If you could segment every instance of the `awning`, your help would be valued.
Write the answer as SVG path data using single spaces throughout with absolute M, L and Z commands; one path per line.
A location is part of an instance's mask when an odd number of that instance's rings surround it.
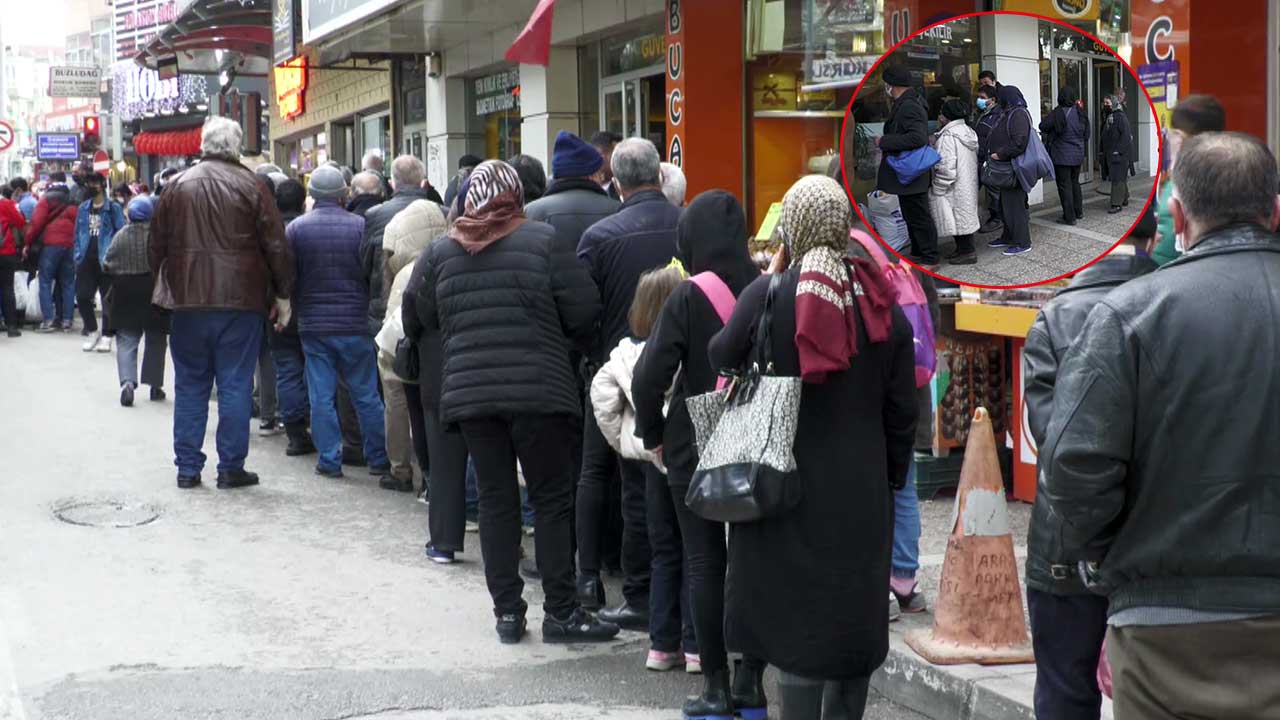
M 176 19 L 161 29 L 155 36 L 134 58 L 137 63 L 156 70 L 159 60 L 176 57 L 180 73 L 216 74 L 228 68 L 235 68 L 239 73 L 260 75 L 266 73 L 271 63 L 272 47 L 271 0 L 192 0 L 181 7 Z
M 180 156 L 198 155 L 200 151 L 202 128 L 197 127 L 188 129 L 159 132 L 145 131 L 134 136 L 133 144 L 136 155 Z

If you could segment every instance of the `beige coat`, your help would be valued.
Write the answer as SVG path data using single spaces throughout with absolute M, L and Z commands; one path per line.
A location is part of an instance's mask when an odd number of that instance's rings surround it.
M 429 200 L 421 199 L 411 203 L 393 217 L 386 227 L 383 236 L 383 249 L 384 257 L 382 286 L 389 314 L 391 308 L 399 307 L 399 301 L 391 302 L 391 287 L 401 269 L 412 263 L 423 249 L 446 231 L 448 227 L 444 214 L 439 205 Z
M 403 295 L 409 281 L 415 262 L 412 258 L 409 263 L 401 268 L 389 285 L 387 311 L 383 326 L 375 339 L 378 349 L 378 367 L 383 377 L 403 382 L 393 371 L 394 358 L 396 345 L 405 335 L 401 317 L 401 308 Z
M 645 449 L 640 438 L 635 436 L 635 412 L 631 389 L 633 371 L 645 344 L 625 337 L 612 351 L 609 359 L 595 375 L 590 388 L 590 397 L 594 413 L 601 433 L 612 448 L 624 458 L 651 462 L 665 474 L 666 468 L 652 451 Z

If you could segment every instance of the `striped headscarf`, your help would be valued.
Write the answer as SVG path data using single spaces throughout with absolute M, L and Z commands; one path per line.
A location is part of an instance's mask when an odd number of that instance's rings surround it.
M 866 260 L 847 256 L 850 207 L 848 197 L 838 182 L 826 176 L 812 175 L 798 180 L 784 196 L 780 223 L 783 235 L 790 248 L 792 266 L 801 270 L 796 295 L 796 341 L 803 381 L 821 384 L 829 372 L 838 372 L 849 368 L 852 357 L 858 354 L 858 315 L 871 343 L 882 342 L 888 338 L 892 322 L 893 291 L 878 268 Z
M 457 242 L 470 254 L 477 254 L 499 239 L 508 235 L 526 221 L 522 206 L 523 192 L 519 176 L 513 167 L 501 160 L 489 160 L 478 165 L 467 179 L 463 214 L 457 218 L 449 232 L 449 236 Z

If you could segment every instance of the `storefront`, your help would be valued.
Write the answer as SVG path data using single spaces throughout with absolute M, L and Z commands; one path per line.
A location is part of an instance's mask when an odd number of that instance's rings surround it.
M 521 152 L 520 69 L 512 64 L 497 70 L 473 77 L 467 81 L 466 105 L 471 111 L 467 121 L 468 139 L 468 152 L 482 158 L 510 158 Z
M 209 77 L 197 74 L 186 74 L 161 80 L 156 70 L 140 66 L 131 60 L 119 61 L 113 66 L 112 107 L 120 119 L 125 140 L 123 159 L 142 181 L 150 183 L 154 175 L 164 168 L 183 165 L 189 156 L 199 154 L 199 129 L 209 112 Z M 193 151 L 190 140 L 195 130 L 195 146 Z
M 272 72 L 271 89 L 273 116 L 271 126 L 272 156 L 277 164 L 298 174 L 305 174 L 329 160 L 358 170 L 365 152 L 374 149 L 380 150 L 385 156 L 394 154 L 396 147 L 392 143 L 390 63 L 386 61 L 369 63 L 352 61 L 350 67 L 336 68 L 317 67 L 313 56 L 303 55 L 286 64 L 277 65 Z

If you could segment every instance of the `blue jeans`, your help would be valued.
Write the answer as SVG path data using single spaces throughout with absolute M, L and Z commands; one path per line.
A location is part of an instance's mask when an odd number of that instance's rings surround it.
M 311 407 L 311 430 L 319 455 L 318 467 L 328 471 L 340 470 L 342 459 L 342 438 L 336 405 L 336 395 L 339 378 L 346 384 L 356 411 L 363 438 L 364 455 L 370 468 L 384 468 L 390 466 L 385 447 L 384 406 L 379 393 L 375 346 L 368 336 L 306 336 L 302 337 L 308 395 Z
M 921 526 L 918 497 L 916 487 L 916 465 L 913 459 L 909 466 L 905 488 L 894 492 L 894 502 L 895 508 L 891 566 L 891 574 L 896 577 L 914 578 L 919 567 L 919 541 L 921 534 Z
M 261 314 L 248 311 L 198 311 L 180 310 L 173 313 L 170 346 L 175 372 L 174 435 L 175 464 L 182 476 L 197 476 L 204 467 L 206 456 L 202 451 L 208 416 L 209 398 L 215 378 L 217 383 L 218 420 L 216 443 L 219 457 L 218 472 L 242 470 L 248 452 L 253 380 L 263 325 Z
M 299 348 L 286 346 L 272 348 L 271 353 L 275 365 L 276 385 L 280 420 L 285 423 L 306 421 L 309 415 L 308 393 L 305 378 L 305 364 L 303 354 Z
M 73 320 L 75 297 L 75 268 L 73 260 L 73 247 L 46 246 L 41 250 L 39 260 L 39 294 L 43 321 L 50 322 L 60 319 L 66 324 L 70 324 Z M 61 302 L 55 307 L 53 292 L 55 279 L 59 286 Z M 62 309 L 62 318 L 55 317 L 56 309 Z

